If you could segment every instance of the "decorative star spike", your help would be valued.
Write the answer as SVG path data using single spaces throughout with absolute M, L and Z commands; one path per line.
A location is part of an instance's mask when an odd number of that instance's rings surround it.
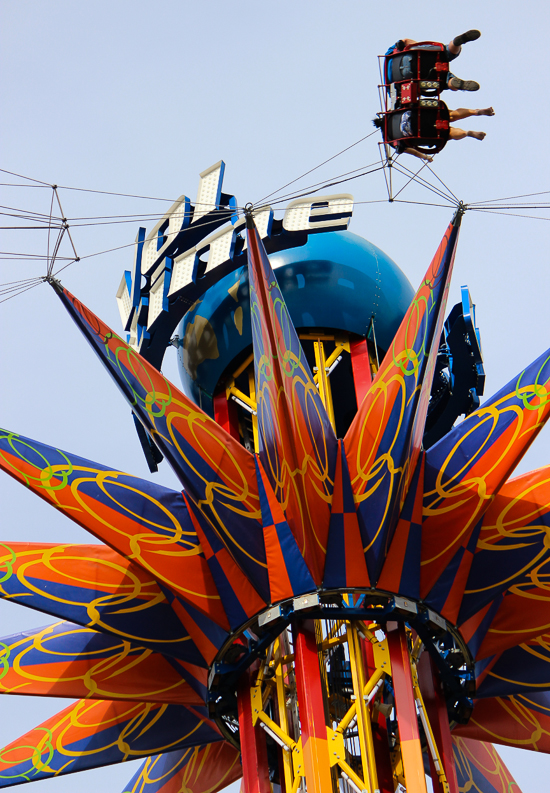
M 184 487 L 187 495 L 209 520 L 236 561 L 255 562 L 257 577 L 268 592 L 268 584 L 253 455 L 172 384 L 158 371 L 67 291 L 53 283 L 63 304 L 98 356 L 140 420 L 168 461 Z
M 195 793 L 216 793 L 241 777 L 240 752 L 227 742 L 222 741 L 176 752 L 170 752 L 147 759 L 125 789 L 129 793 L 171 793 L 175 791 L 191 791 Z
M 1 543 L 0 548 L 0 597 L 40 611 L 52 616 L 73 622 L 193 663 L 206 666 L 203 658 L 165 596 L 157 581 L 149 572 L 103 545 L 66 545 L 27 543 Z
M 550 687 L 550 633 L 546 633 L 478 663 L 479 673 L 476 669 L 477 687 L 476 693 L 478 697 L 502 697 L 527 692 L 536 692 Z
M 498 597 L 489 609 L 492 617 L 485 629 L 478 649 L 475 655 L 476 659 L 482 659 L 547 633 L 550 628 L 549 606 L 550 598 L 546 581 L 547 577 L 543 567 L 541 579 L 534 571 L 535 585 L 528 585 L 524 587 L 512 586 L 503 597 Z
M 502 760 L 493 746 L 489 743 L 458 737 L 454 737 L 453 746 L 459 791 L 480 791 L 480 793 L 520 793 L 519 788 Z
M 248 263 L 260 457 L 271 484 L 313 578 L 318 585 L 322 582 L 326 552 L 337 445 L 335 436 L 283 297 L 251 214 L 247 218 Z
M 169 588 L 159 583 L 161 589 L 175 614 L 187 631 L 191 640 L 208 666 L 211 663 L 226 640 L 228 633 L 214 622 L 185 602 Z
M 464 622 L 497 597 L 510 588 L 520 591 L 535 583 L 540 572 L 550 559 L 546 538 L 550 527 L 550 465 L 508 481 L 501 487 L 484 514 L 470 571 L 460 610 L 459 623 Z M 498 553 L 498 564 L 493 563 Z
M 417 463 L 399 519 L 392 542 L 377 585 L 382 589 L 399 593 L 417 600 L 420 598 L 420 572 L 422 525 L 422 511 L 423 499 L 425 454 L 423 453 Z
M 476 700 L 472 716 L 467 725 L 457 727 L 454 732 L 458 736 L 510 746 L 525 748 L 550 754 L 550 691 L 505 697 L 489 698 Z
M 266 607 L 267 603 L 256 591 L 242 569 L 238 566 L 217 534 L 210 525 L 206 517 L 188 500 L 187 505 L 195 528 L 225 610 L 232 630 L 236 629 L 249 619 L 254 614 Z M 246 549 L 242 547 L 242 554 L 246 570 Z
M 256 462 L 264 536 L 270 581 L 271 602 L 278 602 L 315 589 L 315 584 L 303 558 L 280 505 L 275 496 L 258 456 Z
M 79 700 L 5 748 L 0 758 L 0 788 L 27 781 L 44 779 L 124 761 L 219 741 L 221 736 L 214 724 L 207 719 L 203 708 L 195 709 L 179 705 L 93 700 Z
M 344 439 L 346 454 L 371 581 L 376 584 L 389 549 L 420 449 L 433 375 L 434 360 L 438 349 L 461 218 L 460 210 L 449 226 L 424 278 L 376 375 Z
M 45 500 L 65 512 L 77 523 L 130 559 L 134 560 L 223 627 L 227 626 L 223 608 L 204 559 L 183 498 L 179 493 L 7 431 L 0 431 L 0 467 L 12 476 L 23 482 Z
M 172 664 L 168 658 L 160 654 L 105 634 L 67 622 L 63 622 L 0 639 L 0 663 L 3 667 L 0 682 L 0 692 L 8 694 L 23 694 L 75 698 L 135 700 L 157 703 L 171 703 L 183 705 L 203 705 L 204 701 L 182 677 L 181 668 Z
M 421 596 L 451 621 L 456 622 L 467 583 L 484 515 L 493 497 L 504 484 L 550 416 L 550 352 L 545 352 L 492 398 L 446 435 L 426 453 L 426 463 L 422 537 L 422 557 Z
M 330 522 L 327 553 L 323 584 L 327 588 L 350 588 L 366 586 L 370 583 L 365 558 L 360 530 L 348 471 L 343 442 L 339 440 Z

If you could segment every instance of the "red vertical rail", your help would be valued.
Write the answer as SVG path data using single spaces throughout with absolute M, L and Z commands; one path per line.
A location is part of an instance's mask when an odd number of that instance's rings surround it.
M 459 790 L 453 753 L 453 746 L 446 704 L 442 694 L 439 674 L 432 660 L 425 651 L 419 660 L 418 673 L 419 684 L 427 714 L 438 749 L 449 788 L 449 793 L 459 793 Z M 432 771 L 432 778 L 434 793 L 444 793 L 443 789 L 436 774 Z
M 427 793 L 426 783 L 415 703 L 413 684 L 406 630 L 403 623 L 389 622 L 387 636 L 392 672 L 392 679 L 393 683 L 402 757 L 407 789 L 416 793 Z
M 253 727 L 252 716 L 251 689 L 254 684 L 254 673 L 249 670 L 241 676 L 238 684 L 237 697 L 243 775 L 242 786 L 244 793 L 271 793 L 266 742 L 264 733 L 259 722 Z
M 213 397 L 214 415 L 215 421 L 227 431 L 230 435 L 238 440 L 240 439 L 236 406 L 233 402 L 227 399 L 225 391 L 222 391 Z
M 367 341 L 364 339 L 355 340 L 350 342 L 350 351 L 357 405 L 359 407 L 363 400 L 372 382 L 372 376 L 368 351 Z
M 296 682 L 302 741 L 302 748 L 307 789 L 308 793 L 333 793 L 333 789 L 328 745 L 323 692 L 323 685 L 320 672 L 318 652 L 313 621 L 304 621 L 293 625 Z

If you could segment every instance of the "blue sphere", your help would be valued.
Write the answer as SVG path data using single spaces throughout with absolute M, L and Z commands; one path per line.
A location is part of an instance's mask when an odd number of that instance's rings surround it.
M 373 316 L 377 344 L 383 352 L 387 350 L 414 295 L 413 287 L 395 262 L 372 243 L 348 231 L 311 234 L 305 245 L 271 254 L 269 258 L 297 330 L 316 329 L 343 331 L 364 337 Z M 246 268 L 240 268 L 222 279 L 205 293 L 184 316 L 178 333 L 184 345 L 180 348 L 179 367 L 184 390 L 197 403 L 209 412 L 212 395 L 216 392 L 220 379 L 238 365 L 252 345 L 248 279 Z

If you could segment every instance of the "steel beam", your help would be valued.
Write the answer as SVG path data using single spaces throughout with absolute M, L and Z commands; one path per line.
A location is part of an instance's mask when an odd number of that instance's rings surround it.
M 415 702 L 410 657 L 405 625 L 403 623 L 387 622 L 387 638 L 392 671 L 392 680 L 395 698 L 395 707 L 397 716 L 402 760 L 407 790 L 416 793 L 427 793 L 426 783 Z
M 350 350 L 352 367 L 356 397 L 358 407 L 360 406 L 372 382 L 372 375 L 368 350 L 367 342 L 364 338 L 359 340 L 350 342 Z
M 378 790 L 382 793 L 394 793 L 395 786 L 390 753 L 386 717 L 379 711 L 372 725 L 372 735 L 378 781 Z M 361 647 L 363 655 L 365 667 L 370 679 L 375 673 L 377 668 L 374 657 L 373 646 L 370 640 L 361 640 Z
M 453 753 L 453 746 L 446 704 L 442 694 L 441 683 L 438 671 L 430 656 L 424 651 L 417 668 L 419 684 L 427 713 L 446 777 L 449 793 L 459 793 L 458 783 Z M 432 780 L 434 793 L 446 793 L 436 774 L 432 773 Z
M 255 673 L 250 669 L 243 674 L 239 680 L 237 691 L 237 696 L 243 777 L 243 793 L 271 793 L 266 741 L 264 732 L 261 728 L 258 721 L 254 727 L 253 719 L 251 693 L 255 683 Z
M 322 681 L 321 677 L 317 644 L 313 620 L 294 622 L 293 629 L 296 683 L 301 730 L 303 759 L 308 793 L 334 793 L 329 753 Z

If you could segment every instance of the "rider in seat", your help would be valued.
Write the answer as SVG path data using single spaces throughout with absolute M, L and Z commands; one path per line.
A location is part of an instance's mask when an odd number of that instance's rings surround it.
M 494 116 L 494 108 L 476 109 L 461 108 L 450 111 L 444 102 L 438 101 L 435 106 L 425 107 L 420 102 L 410 106 L 406 109 L 402 108 L 380 115 L 373 121 L 374 125 L 382 130 L 384 141 L 399 153 L 407 153 L 424 160 L 431 162 L 434 154 L 442 150 L 448 140 L 459 140 L 469 137 L 482 141 L 486 136 L 486 132 L 468 131 L 450 126 L 450 122 L 464 119 L 473 116 Z
M 448 89 L 453 90 L 478 91 L 480 86 L 475 80 L 463 80 L 457 77 L 448 70 L 448 63 L 459 56 L 464 43 L 478 39 L 481 34 L 479 30 L 470 30 L 456 37 L 446 46 L 436 42 L 420 42 L 410 39 L 401 39 L 390 47 L 385 54 L 385 76 L 386 84 L 398 83 L 404 80 L 417 79 L 430 82 L 437 82 L 440 90 Z

